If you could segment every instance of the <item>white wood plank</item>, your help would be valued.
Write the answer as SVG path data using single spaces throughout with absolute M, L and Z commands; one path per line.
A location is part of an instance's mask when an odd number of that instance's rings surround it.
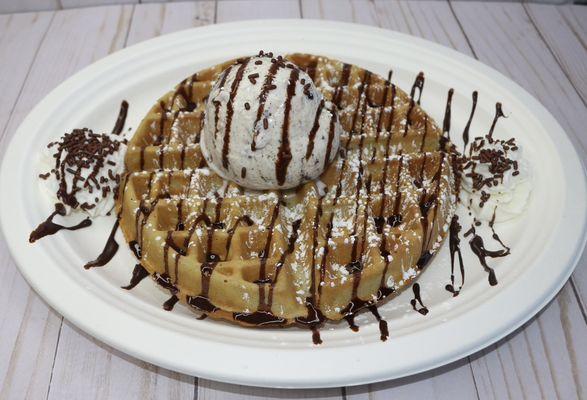
M 587 102 L 587 31 L 580 26 L 580 21 L 587 21 L 587 8 L 574 6 L 553 6 L 527 3 L 524 6 L 533 23 L 554 54 L 556 58 L 584 102 Z
M 214 1 L 198 1 L 196 2 L 188 2 L 164 4 L 142 4 L 135 7 L 131 28 L 128 36 L 127 45 L 131 45 L 150 38 L 180 30 L 214 23 L 215 5 Z
M 424 38 L 452 48 L 468 55 L 473 55 L 465 37 L 459 27 L 447 3 L 442 1 L 393 1 L 391 2 L 376 0 L 376 14 L 379 16 L 382 27 L 395 30 Z
M 192 398 L 194 393 L 194 378 L 156 367 L 150 364 L 139 361 L 98 342 L 73 326 L 66 321 L 63 326 L 53 373 L 53 377 L 48 399 L 80 399 L 84 398 L 107 399 L 179 399 Z
M 353 22 L 371 25 L 380 25 L 378 19 L 375 8 L 364 0 L 309 0 L 301 0 L 302 12 L 303 18 L 324 19 L 348 22 Z
M 19 95 L 35 56 L 42 40 L 46 33 L 54 14 L 53 12 L 42 12 L 11 15 L 0 15 L 0 61 L 0 93 L 2 93 L 2 101 L 0 101 L 0 137 L 8 121 L 10 115 Z M 0 156 L 4 153 L 0 149 Z
M 389 399 L 400 400 L 410 400 L 415 398 L 435 400 L 468 400 L 477 398 L 476 391 L 469 362 L 465 359 L 459 361 L 428 372 L 408 377 L 375 384 L 345 388 L 345 400 L 385 400 Z
M 576 5 L 570 5 L 567 7 L 563 7 L 559 8 L 559 12 L 564 16 L 565 22 L 569 24 L 572 28 L 576 35 L 581 38 L 581 42 L 584 43 L 586 42 L 587 32 L 587 24 L 586 11 L 584 6 Z
M 54 367 L 49 399 L 82 398 L 89 396 L 96 398 L 136 399 L 185 398 L 192 398 L 195 390 L 195 378 L 160 368 L 132 358 L 101 343 L 73 327 L 69 323 L 65 323 L 62 329 Z M 214 2 L 206 1 L 194 3 L 162 4 L 148 4 L 135 6 L 128 36 L 127 45 L 159 35 L 203 24 L 214 19 Z
M 19 13 L 37 11 L 57 10 L 61 9 L 61 7 L 58 0 L 17 0 L 19 1 L 11 0 L 0 1 L 0 14 Z
M 49 308 L 29 287 L 17 270 L 10 256 L 3 240 L 0 245 L 0 308 L 5 311 L 0 315 L 0 393 L 0 399 L 45 398 L 49 385 L 52 365 L 62 318 Z
M 455 23 L 454 17 L 450 9 L 444 1 L 381 1 L 369 2 L 362 0 L 302 0 L 302 13 L 305 18 L 315 18 L 353 22 L 377 26 L 418 36 L 453 48 L 468 55 L 472 54 L 465 37 Z
M 464 36 L 460 30 L 447 3 L 434 1 L 412 2 L 408 1 L 396 2 L 380 1 L 373 4 L 362 1 L 349 1 L 325 0 L 318 2 L 307 0 L 302 3 L 302 12 L 305 18 L 322 18 L 326 15 L 329 20 L 334 14 L 337 20 L 366 23 L 383 27 L 422 37 L 455 48 L 467 54 L 472 54 Z M 477 397 L 474 378 L 467 360 L 465 359 L 447 366 L 403 379 L 346 389 L 347 398 L 356 400 L 363 399 L 408 399 L 416 397 L 435 399 L 469 399 Z
M 278 0 L 274 1 L 268 0 L 218 0 L 217 9 L 217 22 L 227 22 L 251 19 L 284 18 L 298 18 L 300 14 L 299 4 L 298 0 Z
M 63 10 L 56 13 L 24 86 L 18 103 L 12 113 L 6 132 L 6 136 L 11 136 L 19 124 L 34 105 L 38 102 L 52 89 L 81 68 L 111 52 L 122 47 L 127 33 L 129 20 L 132 13 L 132 6 L 111 6 L 98 8 Z
M 140 0 L 59 0 L 61 5 L 63 9 L 84 7 L 99 6 L 109 5 L 124 4 L 138 4 Z
M 560 294 L 541 314 L 515 333 L 472 358 L 471 364 L 474 372 L 479 392 L 482 399 L 526 398 L 531 399 L 583 399 L 587 394 L 587 351 L 587 339 L 582 316 L 571 290 L 563 290 Z
M 2 264 L 0 271 L 0 309 L 6 310 L 0 317 L 0 399 L 14 399 L 46 397 L 56 345 L 58 340 L 61 318 L 45 305 L 23 280 L 10 257 L 3 241 L 0 245 L 0 260 Z M 39 100 L 65 78 L 102 55 L 121 47 L 124 40 L 132 8 L 116 7 L 57 12 L 42 43 L 4 132 L 6 138 L 11 136 L 22 119 Z
M 272 389 L 235 385 L 201 379 L 199 381 L 197 400 L 257 400 L 280 399 L 336 400 L 342 400 L 343 398 L 341 389 L 316 389 L 298 390 Z
M 532 24 L 523 8 L 520 4 L 510 3 L 452 2 L 452 6 L 467 35 L 479 59 L 492 66 L 513 79 L 541 101 L 553 114 L 567 131 L 583 149 L 587 148 L 587 135 L 584 135 L 584 129 L 587 124 L 587 115 L 584 104 Z M 478 18 L 481 14 L 485 18 Z

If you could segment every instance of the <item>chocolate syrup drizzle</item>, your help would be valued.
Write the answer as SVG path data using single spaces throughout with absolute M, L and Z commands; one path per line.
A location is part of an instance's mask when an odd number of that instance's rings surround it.
M 132 289 L 138 285 L 141 281 L 149 275 L 148 271 L 140 264 L 136 264 L 134 268 L 132 273 L 132 277 L 129 284 L 125 286 L 120 287 L 127 290 L 128 290 Z
M 196 227 L 200 223 L 204 223 L 207 227 L 207 241 L 205 258 L 200 267 L 201 275 L 201 293 L 197 296 L 187 296 L 186 299 L 188 304 L 198 310 L 211 313 L 218 309 L 209 299 L 209 290 L 210 280 L 213 272 L 220 260 L 220 256 L 213 252 L 212 245 L 214 232 L 216 228 L 223 228 L 224 224 L 220 220 L 220 216 L 222 207 L 222 203 L 228 189 L 228 185 L 221 196 L 216 192 L 215 217 L 213 224 L 210 219 L 206 214 L 206 207 L 208 202 L 207 198 L 203 205 L 201 214 L 196 219 L 191 229 L 189 234 L 184 243 L 184 248 L 187 248 Z M 180 254 L 176 254 L 176 274 L 177 272 L 177 265 Z
M 456 215 L 452 218 L 449 230 L 449 245 L 451 260 L 451 267 L 450 284 L 445 285 L 445 289 L 456 297 L 460 293 L 465 281 L 465 271 L 460 246 L 460 241 L 459 234 L 461 230 L 461 226 L 458 221 L 458 216 Z M 454 265 L 455 261 L 455 254 L 458 254 L 459 268 L 461 278 L 461 282 L 458 290 L 455 285 Z
M 414 310 L 423 315 L 427 315 L 429 311 L 422 301 L 420 291 L 420 287 L 419 283 L 415 282 L 412 286 L 414 297 L 410 302 L 411 305 Z M 420 307 L 418 309 L 418 305 L 419 303 Z
M 425 80 L 423 72 L 420 72 L 417 77 L 411 89 L 410 96 L 410 102 L 408 110 L 406 116 L 406 122 L 404 126 L 404 130 L 403 134 L 404 138 L 407 135 L 408 129 L 411 124 L 411 115 L 415 104 L 420 105 L 421 96 L 423 91 L 424 82 Z M 419 99 L 415 100 L 416 91 L 418 91 L 418 98 Z
M 256 143 L 257 137 L 259 133 L 259 124 L 264 113 L 265 104 L 270 91 L 276 88 L 273 84 L 273 81 L 277 72 L 282 65 L 281 63 L 274 62 L 269 69 L 267 74 L 265 78 L 261 92 L 259 96 L 259 104 L 256 115 L 256 119 L 254 123 L 255 130 L 253 133 L 251 148 L 252 151 L 256 151 Z
M 114 135 L 120 135 L 120 134 L 124 128 L 125 123 L 126 121 L 128 110 L 128 106 L 129 106 L 127 101 L 123 100 L 121 104 L 118 116 L 112 131 L 113 136 Z
M 88 218 L 84 219 L 79 223 L 73 226 L 64 226 L 53 222 L 53 218 L 58 215 L 65 216 L 66 214 L 65 206 L 60 203 L 55 203 L 55 211 L 51 213 L 49 217 L 35 228 L 29 237 L 29 242 L 32 243 L 46 236 L 54 234 L 61 230 L 68 230 L 73 231 L 87 227 L 89 227 L 93 222 Z
M 85 269 L 89 269 L 95 267 L 100 267 L 106 265 L 114 256 L 118 250 L 119 246 L 115 239 L 115 234 L 118 228 L 119 224 L 119 218 L 117 217 L 106 243 L 102 251 L 95 260 L 87 263 L 84 266 Z
M 470 115 L 466 125 L 463 132 L 464 152 L 469 142 L 469 131 L 474 114 L 476 109 L 478 97 L 478 93 L 479 92 L 475 91 L 472 94 L 472 106 Z
M 505 117 L 505 116 L 502 111 L 502 107 L 501 103 L 497 102 L 495 105 L 496 112 L 493 120 L 488 134 L 487 137 L 489 141 L 492 141 L 493 133 L 497 122 L 500 117 Z
M 452 98 L 454 93 L 454 89 L 450 88 L 448 92 L 447 102 L 446 105 L 445 112 L 443 120 L 443 135 L 446 135 L 447 139 L 450 140 L 450 128 L 451 118 Z
M 168 300 L 164 302 L 163 306 L 164 310 L 168 311 L 172 311 L 175 305 L 179 300 L 179 299 L 176 295 L 172 295 Z M 207 314 L 202 314 L 205 315 Z
M 246 59 L 241 62 L 239 67 L 236 73 L 235 78 L 231 86 L 231 90 L 229 99 L 227 103 L 226 120 L 226 125 L 224 135 L 222 154 L 222 164 L 225 169 L 228 169 L 229 165 L 228 152 L 229 154 L 232 119 L 234 113 L 234 109 L 233 104 L 235 98 L 241 81 L 242 81 L 244 75 L 244 71 L 249 63 L 250 59 Z
M 510 254 L 509 248 L 507 248 L 494 251 L 485 249 L 483 238 L 477 234 L 473 224 L 470 229 L 463 235 L 466 237 L 473 235 L 469 242 L 472 251 L 478 258 L 485 271 L 488 273 L 488 281 L 491 286 L 495 286 L 498 282 L 493 268 L 489 267 L 486 260 L 487 257 L 494 258 L 503 257 Z
M 319 122 L 321 114 L 325 104 L 323 99 L 319 104 L 315 117 L 313 125 L 308 138 L 308 143 L 305 155 L 305 160 L 309 160 L 313 151 L 315 139 L 315 137 L 320 126 Z
M 281 130 L 282 131 L 280 147 L 278 151 L 276 165 L 275 164 L 277 181 L 279 186 L 282 186 L 285 182 L 288 167 L 292 157 L 289 136 L 290 115 L 292 106 L 291 103 L 296 91 L 296 87 L 299 77 L 299 69 L 292 69 L 290 74 L 285 103 L 284 118 Z

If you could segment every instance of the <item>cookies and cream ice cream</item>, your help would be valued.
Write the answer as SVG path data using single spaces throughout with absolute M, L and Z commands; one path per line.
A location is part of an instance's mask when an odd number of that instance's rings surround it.
M 258 56 L 241 59 L 221 73 L 210 93 L 206 107 L 204 124 L 200 141 L 202 152 L 211 169 L 224 178 L 250 189 L 284 189 L 296 187 L 302 183 L 317 178 L 336 155 L 342 130 L 332 103 L 324 100 L 309 76 L 294 64 L 280 56 L 274 57 L 272 53 L 260 52 Z
M 497 222 L 509 220 L 521 214 L 524 210 L 531 192 L 531 182 L 529 168 L 521 153 L 521 149 L 514 138 L 507 140 L 500 140 L 487 137 L 479 137 L 472 142 L 469 149 L 469 155 L 465 160 L 461 180 L 461 200 L 473 210 L 477 219 L 489 221 L 493 219 Z

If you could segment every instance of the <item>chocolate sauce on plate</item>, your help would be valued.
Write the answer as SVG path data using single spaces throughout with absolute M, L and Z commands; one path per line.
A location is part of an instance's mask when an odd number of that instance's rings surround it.
M 130 290 L 137 286 L 141 281 L 149 275 L 148 271 L 140 264 L 136 264 L 134 268 L 132 273 L 132 277 L 129 284 L 125 286 L 122 286 L 123 289 Z
M 124 128 L 125 123 L 127 118 L 128 106 L 129 106 L 127 101 L 123 100 L 120 107 L 119 114 L 117 118 L 116 122 L 112 131 L 113 136 L 114 135 L 120 135 L 120 134 Z
M 420 293 L 420 286 L 418 283 L 414 283 L 412 287 L 414 297 L 410 302 L 414 310 L 418 312 L 423 315 L 427 315 L 429 311 L 428 311 L 427 307 L 423 304 Z M 417 307 L 419 303 L 420 307 Z
M 461 226 L 458 221 L 458 216 L 456 215 L 452 218 L 449 230 L 449 246 L 451 261 L 451 267 L 450 284 L 445 285 L 445 289 L 451 293 L 452 293 L 455 298 L 460 292 L 465 282 L 465 271 L 460 246 L 460 241 L 459 234 L 461 230 Z M 461 282 L 458 290 L 455 285 L 455 277 L 454 273 L 455 261 L 455 254 L 458 255 L 459 269 L 461 277 Z
M 55 203 L 55 211 L 32 232 L 29 237 L 29 242 L 32 243 L 46 236 L 54 234 L 61 230 L 68 230 L 73 231 L 81 229 L 90 226 L 93 222 L 88 218 L 84 219 L 79 223 L 73 226 L 64 226 L 53 222 L 53 218 L 58 215 L 65 216 L 66 212 L 64 204 L 59 203 Z
M 119 218 L 117 218 L 108 238 L 105 246 L 102 251 L 95 260 L 87 263 L 84 266 L 85 269 L 89 269 L 95 267 L 100 267 L 106 265 L 114 256 L 118 250 L 119 246 L 115 239 L 115 234 L 118 228 L 119 224 Z
M 179 300 L 179 299 L 176 295 L 172 295 L 168 300 L 164 302 L 163 307 L 164 310 L 169 311 L 173 310 L 173 309 L 175 305 Z

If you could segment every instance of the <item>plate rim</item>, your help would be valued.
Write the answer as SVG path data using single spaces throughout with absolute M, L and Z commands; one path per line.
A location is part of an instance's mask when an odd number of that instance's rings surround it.
M 328 377 L 274 380 L 269 382 L 241 374 L 227 374 L 226 370 L 209 373 L 205 369 L 199 370 L 176 364 L 139 349 L 118 337 L 109 336 L 103 327 L 94 327 L 62 303 L 57 303 L 55 297 L 32 276 L 29 257 L 19 252 L 19 244 L 9 231 L 13 219 L 10 210 L 11 200 L 1 197 L 0 202 L 0 220 L 4 237 L 13 258 L 22 274 L 33 289 L 52 307 L 74 324 L 94 337 L 121 351 L 151 363 L 182 372 L 210 379 L 239 384 L 270 387 L 307 388 L 349 386 L 397 378 L 417 373 L 450 363 L 479 350 L 499 340 L 516 329 L 531 318 L 555 296 L 566 282 L 577 264 L 587 240 L 587 227 L 584 210 L 580 236 L 576 241 L 573 253 L 568 255 L 569 261 L 547 293 L 527 307 L 522 314 L 510 319 L 497 334 L 485 335 L 474 344 L 448 357 L 438 357 L 419 367 L 408 369 L 396 375 L 383 373 L 355 374 L 336 378 Z M 107 56 L 84 68 L 60 84 L 35 106 L 23 121 L 11 139 L 3 158 L 0 170 L 0 188 L 6 188 L 10 178 L 7 171 L 16 158 L 10 153 L 22 135 L 31 126 L 34 115 L 81 82 L 108 65 L 122 61 L 126 58 L 174 41 L 180 37 L 213 35 L 236 30 L 264 30 L 286 26 L 299 29 L 317 29 L 345 31 L 349 34 L 381 37 L 414 43 L 435 52 L 440 52 L 455 58 L 459 62 L 479 69 L 483 75 L 494 81 L 508 85 L 516 98 L 526 101 L 533 114 L 541 112 L 540 121 L 565 134 L 560 144 L 572 155 L 564 161 L 578 164 L 580 175 L 578 191 L 585 197 L 586 179 L 583 161 L 564 130 L 552 115 L 532 96 L 517 84 L 492 68 L 471 57 L 460 53 L 455 50 L 424 39 L 385 29 L 364 25 L 331 21 L 275 19 L 271 20 L 261 20 L 242 21 L 197 27 L 157 37 L 120 50 Z M 303 352 L 328 353 L 342 350 L 334 349 L 310 349 Z M 141 326 L 141 320 L 133 321 Z

